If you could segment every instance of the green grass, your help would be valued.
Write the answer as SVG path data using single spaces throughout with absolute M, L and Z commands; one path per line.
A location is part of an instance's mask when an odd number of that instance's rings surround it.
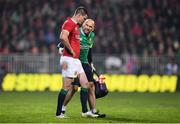
M 76 94 L 71 101 L 68 107 L 67 113 L 70 118 L 66 119 L 59 119 L 55 118 L 55 114 L 57 98 L 58 92 L 0 92 L 0 123 L 10 122 L 9 123 L 15 122 L 19 122 L 26 123 L 26 122 L 37 123 L 41 122 L 44 123 L 62 123 L 60 122 L 67 123 L 103 123 L 121 123 L 125 122 L 130 123 L 136 122 L 141 123 L 151 122 L 152 123 L 156 122 L 163 123 L 167 122 L 171 123 L 175 122 L 180 123 L 180 93 L 159 93 L 155 94 L 151 93 L 116 93 L 118 92 L 111 93 L 106 97 L 97 100 L 97 108 L 103 113 L 107 114 L 107 118 L 82 118 L 80 115 L 81 108 L 80 106 L 79 93 Z

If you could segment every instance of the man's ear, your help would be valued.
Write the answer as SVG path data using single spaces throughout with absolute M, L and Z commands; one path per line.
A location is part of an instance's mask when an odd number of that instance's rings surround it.
M 77 16 L 79 19 L 81 15 L 78 13 Z
M 95 28 L 95 27 L 95 23 L 92 29 L 93 32 Z
M 95 28 L 95 25 L 92 29 L 93 32 Z

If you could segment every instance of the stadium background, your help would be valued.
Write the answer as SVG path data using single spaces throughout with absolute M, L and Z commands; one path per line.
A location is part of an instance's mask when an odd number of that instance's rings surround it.
M 180 123 L 180 99 L 179 95 L 180 87 L 180 82 L 179 78 L 180 74 L 180 19 L 180 0 L 27 0 L 0 0 L 0 123 L 40 123 L 75 123 L 100 123 L 121 123 L 138 123 L 169 123 Z M 81 118 L 79 112 L 81 111 L 78 92 L 68 106 L 68 113 L 71 118 L 64 120 L 54 118 L 58 92 L 61 86 L 61 73 L 59 65 L 59 56 L 56 46 L 59 41 L 59 28 L 67 16 L 71 16 L 75 8 L 80 5 L 87 6 L 91 18 L 95 19 L 96 23 L 95 34 L 96 32 L 95 44 L 93 50 L 93 56 L 94 64 L 98 72 L 105 75 L 106 79 L 106 83 L 110 92 L 107 96 L 101 99 L 97 99 L 97 108 L 102 112 L 107 114 L 107 118 L 99 119 Z M 23 92 L 15 92 L 17 91 L 25 91 Z

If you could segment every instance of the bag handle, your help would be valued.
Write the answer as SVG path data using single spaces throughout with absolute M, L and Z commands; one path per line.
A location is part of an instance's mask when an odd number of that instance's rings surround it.
M 100 74 L 98 74 L 96 70 L 93 69 L 93 73 L 96 74 L 97 78 L 98 76 L 99 78 Z

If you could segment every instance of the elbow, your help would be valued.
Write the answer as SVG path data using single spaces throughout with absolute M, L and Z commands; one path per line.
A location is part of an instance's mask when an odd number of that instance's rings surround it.
M 62 43 L 64 40 L 64 39 L 61 35 L 59 38 Z
M 68 40 L 67 39 L 65 36 L 60 36 L 59 38 L 62 43 L 63 43 Z

